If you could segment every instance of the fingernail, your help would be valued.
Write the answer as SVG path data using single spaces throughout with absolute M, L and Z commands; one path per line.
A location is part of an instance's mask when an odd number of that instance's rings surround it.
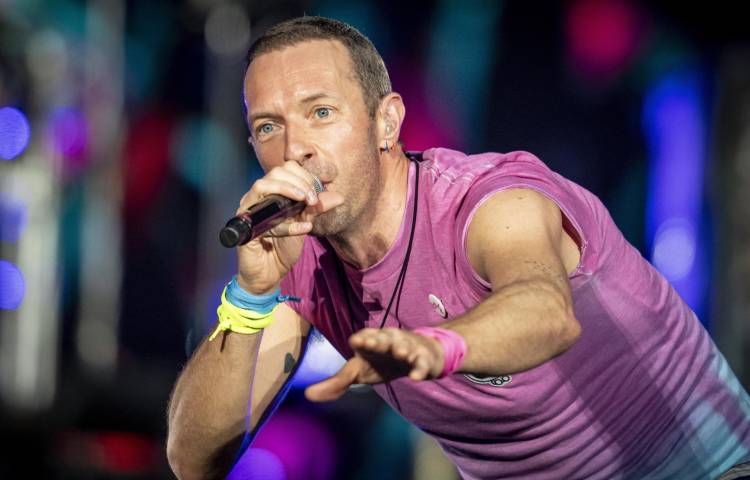
M 317 199 L 317 197 L 315 193 L 311 191 L 309 191 L 307 195 L 309 200 L 309 203 L 315 203 L 315 202 Z

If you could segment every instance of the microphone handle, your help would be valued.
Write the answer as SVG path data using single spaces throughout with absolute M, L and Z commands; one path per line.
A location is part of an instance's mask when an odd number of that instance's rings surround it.
M 232 218 L 222 229 L 220 233 L 220 240 L 223 246 L 230 248 L 247 243 L 273 228 L 286 219 L 302 212 L 306 206 L 305 201 L 296 201 L 277 194 L 272 194 L 243 212 Z

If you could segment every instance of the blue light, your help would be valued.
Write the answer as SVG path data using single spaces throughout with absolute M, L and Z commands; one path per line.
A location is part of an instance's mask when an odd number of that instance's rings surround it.
M 0 310 L 15 310 L 22 302 L 25 290 L 25 282 L 21 271 L 12 263 L 4 260 L 0 260 Z
M 303 388 L 323 380 L 337 373 L 346 361 L 341 355 L 318 331 L 314 332 L 299 368 L 293 379 L 292 388 Z
M 11 107 L 4 107 L 0 109 L 0 159 L 6 160 L 10 160 L 18 156 L 25 150 L 28 145 L 30 136 L 30 128 L 29 123 L 25 115 L 18 109 Z
M 14 243 L 18 241 L 23 230 L 27 222 L 28 216 L 28 209 L 25 204 L 7 195 L 0 193 L 0 241 L 10 243 Z
M 647 209 L 647 234 L 654 265 L 672 284 L 689 305 L 706 323 L 704 312 L 708 253 L 705 245 L 701 245 L 703 223 L 702 216 L 707 127 L 703 88 L 700 73 L 692 70 L 681 70 L 666 75 L 658 80 L 646 95 L 643 114 L 643 125 L 649 148 L 649 185 Z

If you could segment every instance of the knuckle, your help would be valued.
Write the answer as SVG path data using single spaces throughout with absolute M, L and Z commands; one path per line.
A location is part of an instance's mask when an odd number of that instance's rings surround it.
M 251 193 L 253 191 L 263 191 L 267 190 L 270 182 L 269 181 L 267 177 L 263 177 L 257 180 L 256 180 L 251 189 Z

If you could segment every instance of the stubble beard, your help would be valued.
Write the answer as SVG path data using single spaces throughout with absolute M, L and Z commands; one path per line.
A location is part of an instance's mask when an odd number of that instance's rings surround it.
M 376 197 L 380 181 L 379 158 L 379 152 L 374 134 L 374 125 L 369 130 L 367 139 L 345 164 L 348 172 L 339 167 L 335 180 L 337 191 L 343 195 L 345 199 L 343 204 L 316 217 L 313 222 L 313 227 L 310 234 L 314 236 L 335 238 L 344 236 L 356 226 L 372 201 Z

